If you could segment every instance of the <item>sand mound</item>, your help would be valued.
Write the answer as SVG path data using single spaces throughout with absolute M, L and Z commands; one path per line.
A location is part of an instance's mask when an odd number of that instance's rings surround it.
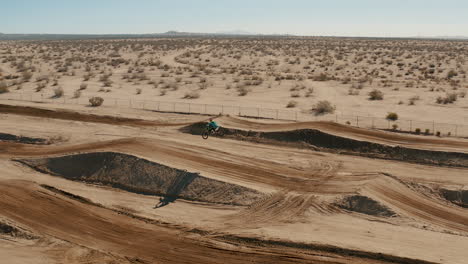
M 10 134 L 4 133 L 0 133 L 0 141 L 10 141 L 28 144 L 47 144 L 47 140 L 46 139 L 38 138 L 26 137 L 22 136 L 18 136 Z
M 459 206 L 466 208 L 468 208 L 468 190 L 456 190 L 440 189 L 440 192 L 442 196 L 443 197 L 447 200 Z
M 223 137 L 262 143 L 285 144 L 301 147 L 307 146 L 325 151 L 338 151 L 343 154 L 349 154 L 365 156 L 376 158 L 390 159 L 397 160 L 415 162 L 425 164 L 449 166 L 468 167 L 468 153 L 436 151 L 410 148 L 397 146 L 393 146 L 353 139 L 334 135 L 315 129 L 302 129 L 287 131 L 269 132 L 251 131 L 227 128 L 221 128 L 223 133 Z M 204 131 L 205 123 L 196 123 L 181 129 L 182 132 L 199 135 Z
M 352 195 L 354 196 L 349 196 L 335 204 L 341 208 L 350 211 L 376 216 L 390 217 L 396 215 L 392 210 L 376 201 L 368 197 L 359 195 Z
M 37 170 L 72 180 L 104 184 L 136 193 L 154 195 L 160 195 L 166 197 L 159 202 L 164 205 L 178 198 L 196 201 L 237 205 L 248 205 L 260 199 L 263 195 L 257 191 L 249 188 L 204 177 L 198 174 L 176 169 L 130 155 L 112 152 L 99 152 L 40 159 L 18 160 Z

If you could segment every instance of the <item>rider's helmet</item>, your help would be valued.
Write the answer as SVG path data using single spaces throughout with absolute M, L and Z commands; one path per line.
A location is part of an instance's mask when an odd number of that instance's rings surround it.
M 209 118 L 209 121 L 212 122 L 214 120 L 211 118 Z

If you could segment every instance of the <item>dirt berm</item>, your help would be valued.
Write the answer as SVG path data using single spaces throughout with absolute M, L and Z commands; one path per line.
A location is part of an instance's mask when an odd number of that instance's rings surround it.
M 397 160 L 425 164 L 462 167 L 468 167 L 468 153 L 436 151 L 430 150 L 407 148 L 408 147 L 393 146 L 370 142 L 357 140 L 325 133 L 319 130 L 313 129 L 303 129 L 287 131 L 270 132 L 248 131 L 222 127 L 222 137 L 250 141 L 261 143 L 281 143 L 294 146 L 303 147 L 315 147 L 325 151 L 338 152 L 342 154 L 350 154 L 377 158 Z M 204 131 L 206 123 L 196 123 L 182 128 L 182 132 L 199 135 Z
M 468 208 L 468 190 L 454 190 L 444 189 L 440 189 L 440 192 L 443 197 L 447 200 L 459 206 L 466 208 Z
M 263 194 L 255 190 L 241 186 L 220 181 L 201 176 L 199 174 L 173 168 L 126 154 L 111 152 L 99 152 L 48 158 L 17 160 L 39 171 L 72 180 L 103 184 L 140 194 L 159 195 L 164 197 L 161 202 L 166 204 L 178 198 L 195 201 L 235 205 L 248 205 L 262 198 Z
M 47 144 L 47 140 L 46 139 L 38 138 L 26 137 L 22 136 L 18 136 L 10 134 L 4 133 L 0 133 L 0 141 L 10 141 L 28 144 Z

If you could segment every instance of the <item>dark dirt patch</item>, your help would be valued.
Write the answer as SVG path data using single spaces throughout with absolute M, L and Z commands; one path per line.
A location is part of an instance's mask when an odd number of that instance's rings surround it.
M 3 234 L 8 235 L 12 237 L 15 237 L 29 239 L 36 239 L 37 237 L 33 235 L 26 231 L 25 231 L 13 226 L 10 224 L 1 220 L 0 221 L 0 234 Z
M 179 198 L 196 201 L 236 205 L 248 205 L 260 199 L 264 195 L 257 191 L 241 186 L 227 183 L 204 177 L 199 174 L 173 168 L 126 154 L 111 152 L 100 152 L 49 158 L 17 160 L 39 171 L 73 180 L 109 185 L 113 187 L 142 194 L 163 196 L 165 202 L 169 203 Z
M 236 245 L 241 244 L 252 245 L 260 247 L 272 248 L 277 247 L 284 247 L 303 250 L 311 250 L 337 254 L 338 255 L 354 257 L 365 259 L 383 261 L 386 263 L 415 264 L 435 264 L 433 262 L 396 256 L 380 253 L 369 252 L 338 247 L 329 245 L 311 244 L 301 243 L 289 241 L 270 240 L 266 240 L 258 238 L 247 237 L 243 237 L 232 235 L 224 235 L 216 237 L 222 241 L 231 243 Z
M 47 144 L 48 142 L 48 140 L 40 138 L 34 138 L 30 137 L 18 136 L 10 134 L 4 133 L 0 133 L 0 141 L 10 141 L 27 144 Z
M 451 202 L 459 206 L 464 208 L 468 208 L 468 190 L 456 190 L 440 189 L 440 193 L 442 197 Z
M 223 137 L 226 138 L 264 143 L 286 144 L 290 146 L 302 147 L 308 147 L 317 150 L 370 157 L 374 158 L 389 159 L 410 162 L 443 166 L 468 167 L 468 153 L 438 151 L 415 149 L 397 146 L 392 146 L 347 138 L 333 135 L 314 129 L 302 129 L 289 131 L 269 132 L 249 131 L 226 128 L 221 128 L 223 133 Z M 205 123 L 197 123 L 180 129 L 182 132 L 189 133 L 196 135 L 201 135 L 205 127 Z
M 387 207 L 368 197 L 359 195 L 354 195 L 346 197 L 342 200 L 335 204 L 339 207 L 346 210 L 375 216 L 388 217 L 397 216 L 392 210 Z

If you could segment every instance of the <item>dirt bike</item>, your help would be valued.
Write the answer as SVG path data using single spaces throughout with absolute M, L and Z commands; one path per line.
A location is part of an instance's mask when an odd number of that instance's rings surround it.
M 223 136 L 223 133 L 221 127 L 217 127 L 219 128 L 216 130 L 208 126 L 207 126 L 202 134 L 202 138 L 207 140 L 210 135 L 215 135 L 215 134 L 219 136 Z

